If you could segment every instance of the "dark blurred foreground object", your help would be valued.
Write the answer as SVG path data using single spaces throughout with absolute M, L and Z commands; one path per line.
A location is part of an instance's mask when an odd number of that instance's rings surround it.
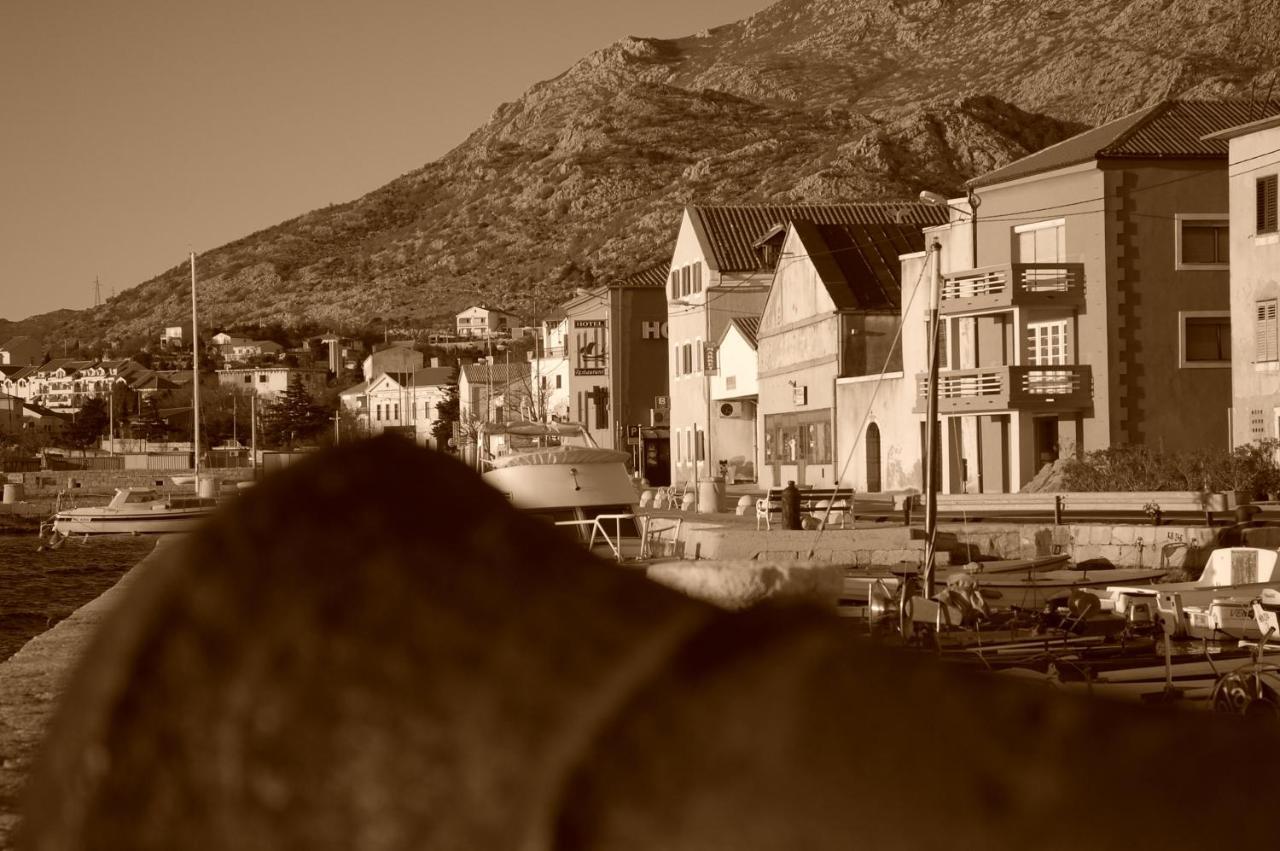
M 1225 718 L 1075 702 L 1046 689 L 1022 688 L 853 644 L 838 623 L 816 612 L 769 609 L 734 615 L 711 609 L 595 559 L 548 527 L 517 514 L 463 465 L 389 438 L 318 455 L 265 481 L 138 580 L 70 684 L 32 784 L 22 841 L 31 849 L 731 849 L 838 848 L 1041 849 L 1269 847 L 1274 833 L 1267 797 L 1280 756 L 1272 732 Z

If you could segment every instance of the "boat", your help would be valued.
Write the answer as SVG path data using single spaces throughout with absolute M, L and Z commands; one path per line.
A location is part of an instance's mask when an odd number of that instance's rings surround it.
M 1252 546 L 1230 546 L 1215 549 L 1211 553 L 1199 578 L 1195 581 L 1132 587 L 1122 584 L 1108 586 L 1101 594 L 1103 606 L 1136 622 L 1157 618 L 1163 623 L 1165 631 L 1176 638 L 1206 638 L 1212 640 L 1256 639 L 1261 636 L 1251 602 L 1267 589 L 1280 589 L 1280 551 Z
M 198 365 L 199 361 L 196 306 L 196 255 L 192 251 L 190 258 L 192 314 L 193 475 L 189 477 L 193 488 L 193 495 L 163 495 L 150 488 L 132 487 L 117 488 L 113 497 L 106 506 L 75 507 L 56 511 L 53 517 L 41 526 L 40 534 L 43 539 L 46 528 L 52 530 L 46 546 L 55 547 L 69 536 L 99 534 L 159 534 L 189 532 L 216 510 L 218 501 L 213 496 L 203 496 L 200 477 L 200 410 Z M 174 476 L 175 485 L 187 478 Z
M 599 540 L 609 546 L 616 559 L 624 558 L 623 540 L 638 542 L 641 537 L 637 517 L 638 494 L 626 467 L 628 453 L 598 447 L 585 427 L 579 423 L 521 421 L 504 423 L 487 423 L 480 426 L 477 443 L 477 466 L 485 482 L 504 494 L 517 509 L 563 528 L 591 547 Z
M 190 532 L 216 509 L 218 500 L 210 497 L 163 495 L 150 488 L 123 487 L 117 489 L 107 506 L 79 507 L 58 512 L 52 523 L 53 532 L 64 537 L 95 534 L 157 534 Z

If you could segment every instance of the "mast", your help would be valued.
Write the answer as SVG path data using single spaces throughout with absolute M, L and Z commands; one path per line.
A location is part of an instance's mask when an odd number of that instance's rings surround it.
M 195 268 L 196 256 L 194 250 L 190 254 L 192 325 L 192 353 L 193 357 L 192 374 L 193 396 L 193 463 L 195 478 L 195 486 L 198 494 L 199 490 L 200 455 L 199 418 L 199 382 L 196 283 L 196 272 Z
M 937 386 L 939 374 L 939 313 L 942 279 L 940 243 L 936 238 L 931 247 L 934 263 L 930 289 L 929 326 L 930 332 L 927 388 L 925 486 L 926 507 L 925 520 L 926 546 L 922 582 L 925 599 L 931 599 L 935 592 L 935 569 L 937 518 L 937 496 L 939 481 L 938 462 L 940 434 L 938 427 L 938 397 Z

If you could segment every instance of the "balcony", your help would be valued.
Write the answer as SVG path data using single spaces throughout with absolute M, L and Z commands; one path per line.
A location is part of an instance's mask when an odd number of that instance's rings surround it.
M 944 275 L 939 312 L 946 315 L 1009 309 L 1015 307 L 1082 307 L 1084 303 L 1084 269 L 1082 263 L 1026 263 L 983 267 Z
M 1055 365 L 1051 366 L 1006 366 L 944 371 L 939 374 L 938 410 L 940 414 L 974 414 L 1013 411 L 1039 412 L 1076 411 L 1088 408 L 1092 403 L 1092 382 L 1091 367 L 1087 365 Z M 926 413 L 927 375 L 917 375 L 917 396 L 914 412 Z

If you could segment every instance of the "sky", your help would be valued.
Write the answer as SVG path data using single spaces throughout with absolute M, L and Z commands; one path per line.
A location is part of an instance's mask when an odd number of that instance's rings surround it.
M 54 309 L 92 307 L 96 278 L 104 300 L 183 261 L 189 251 L 202 252 L 323 205 L 351 200 L 446 153 L 486 120 L 500 103 L 518 98 L 532 83 L 555 76 L 584 55 L 628 35 L 678 37 L 741 19 L 769 5 L 770 0 L 462 0 L 334 2 L 330 0 L 231 0 L 201 4 L 168 0 L 5 0 L 0 7 L 0 318 L 15 320 Z

